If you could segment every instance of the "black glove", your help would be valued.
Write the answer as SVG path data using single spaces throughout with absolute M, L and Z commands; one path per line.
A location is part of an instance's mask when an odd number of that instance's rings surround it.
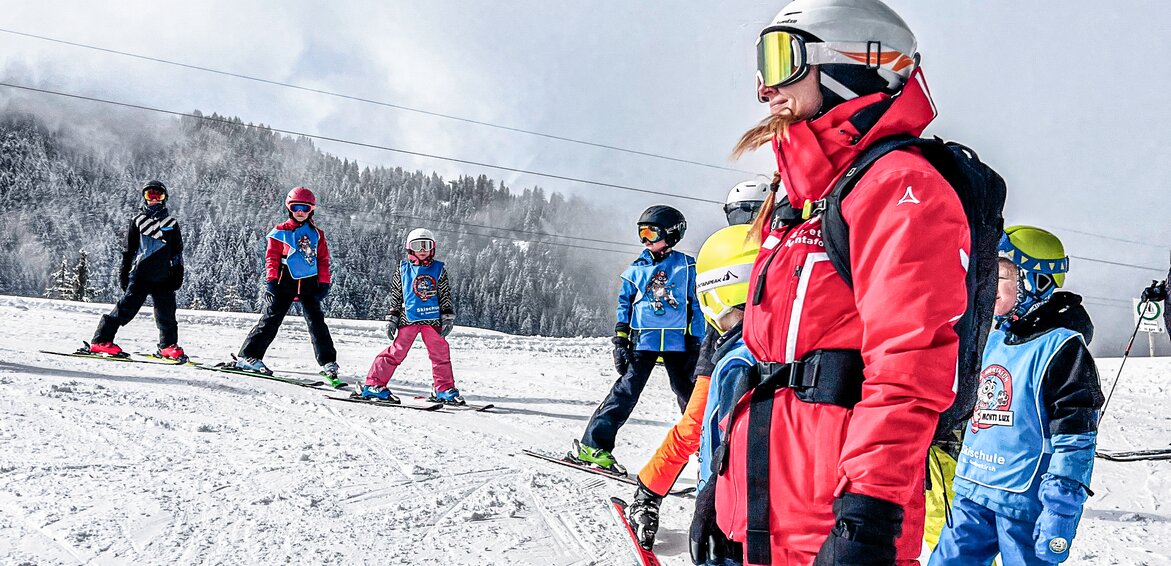
M 625 336 L 616 336 L 611 339 L 614 346 L 613 354 L 614 362 L 614 366 L 619 375 L 622 376 L 626 374 L 629 368 L 632 351 L 632 345 L 629 339 Z
M 1168 292 L 1166 286 L 1166 281 L 1152 281 L 1151 285 L 1144 289 L 1141 295 L 1141 300 L 1149 302 L 1162 302 L 1167 300 L 1168 296 Z
M 685 348 L 688 353 L 697 354 L 700 350 L 702 346 L 702 342 L 700 338 L 691 334 L 687 334 L 685 337 Z
M 440 335 L 444 337 L 448 336 L 453 329 L 455 316 L 454 314 L 443 314 L 440 318 Z
M 167 284 L 167 288 L 172 291 L 176 291 L 180 289 L 182 285 L 184 276 L 184 268 L 181 264 L 171 268 Z
M 896 564 L 896 541 L 902 531 L 903 509 L 900 505 L 869 496 L 851 493 L 844 493 L 834 500 L 835 525 L 818 553 L 813 566 L 886 566 Z
M 695 508 L 689 532 L 689 549 L 692 562 L 697 565 L 702 565 L 710 563 L 723 564 L 726 557 L 736 560 L 742 559 L 742 553 L 728 554 L 727 547 L 731 544 L 716 523 L 715 493 L 716 479 L 714 475 L 702 490 L 696 494 Z
M 387 317 L 386 335 L 391 342 L 394 342 L 396 336 L 400 318 L 397 313 L 390 313 Z
M 653 548 L 655 536 L 659 525 L 659 507 L 664 497 L 655 494 L 639 481 L 633 502 L 626 509 L 626 517 L 632 528 L 639 543 L 644 549 L 649 550 Z
M 322 283 L 318 282 L 318 289 L 315 295 L 316 301 L 320 304 L 324 303 L 330 291 L 331 287 L 331 283 Z
M 275 300 L 275 296 L 277 292 L 278 284 L 277 280 L 271 280 L 266 282 L 266 285 L 264 295 L 264 300 L 266 304 L 272 304 Z
M 129 285 L 129 273 L 126 271 L 122 271 L 119 276 L 119 284 L 122 291 L 125 292 Z

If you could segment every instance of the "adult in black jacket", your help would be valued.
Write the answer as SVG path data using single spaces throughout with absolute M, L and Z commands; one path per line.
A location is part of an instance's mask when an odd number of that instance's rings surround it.
M 140 212 L 131 220 L 120 273 L 120 286 L 125 293 L 110 313 L 103 315 L 87 352 L 114 356 L 126 356 L 121 348 L 113 342 L 118 328 L 127 324 L 136 316 L 148 296 L 153 299 L 155 320 L 160 332 L 157 354 L 162 357 L 179 360 L 186 360 L 184 350 L 177 345 L 177 331 L 175 291 L 180 288 L 183 278 L 182 240 L 178 221 L 170 216 L 166 206 L 168 191 L 162 182 L 150 179 L 142 187 L 143 201 Z

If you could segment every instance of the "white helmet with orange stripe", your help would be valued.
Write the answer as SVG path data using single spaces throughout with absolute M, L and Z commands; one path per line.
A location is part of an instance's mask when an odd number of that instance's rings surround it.
M 902 89 L 918 62 L 916 38 L 903 19 L 880 0 L 796 0 L 786 5 L 762 32 L 758 45 L 758 80 L 770 86 L 790 85 L 803 77 L 811 64 L 820 66 L 823 91 L 827 90 L 843 101 L 877 92 L 896 93 Z

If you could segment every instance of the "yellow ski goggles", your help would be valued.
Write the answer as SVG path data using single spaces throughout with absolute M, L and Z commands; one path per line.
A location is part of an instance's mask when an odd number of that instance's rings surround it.
M 810 66 L 825 64 L 841 64 L 864 65 L 868 68 L 876 69 L 891 82 L 896 76 L 906 80 L 914 66 L 915 59 L 893 50 L 883 50 L 880 42 L 808 42 L 799 35 L 779 29 L 766 29 L 757 40 L 757 80 L 762 85 L 775 88 L 792 84 L 804 78 Z

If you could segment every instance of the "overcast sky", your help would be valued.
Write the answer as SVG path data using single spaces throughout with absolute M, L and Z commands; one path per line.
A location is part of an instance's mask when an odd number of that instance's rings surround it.
M 754 95 L 754 40 L 784 2 L 477 2 L 469 1 L 271 2 L 1 1 L 0 28 L 351 95 L 434 112 L 709 164 L 705 167 L 587 146 L 245 80 L 0 32 L 0 80 L 171 110 L 216 112 L 279 128 L 536 171 L 718 200 L 738 181 L 776 168 L 767 150 L 733 164 L 726 157 L 739 134 L 765 114 Z M 918 36 L 925 72 L 941 115 L 927 132 L 967 143 L 1009 182 L 1008 222 L 1047 226 L 1064 239 L 1073 258 L 1068 287 L 1094 298 L 1090 310 L 1100 327 L 1100 353 L 1118 353 L 1133 324 L 1126 301 L 1162 272 L 1091 262 L 1078 256 L 1166 269 L 1171 238 L 1166 184 L 1171 177 L 1171 111 L 1166 102 L 1171 74 L 1171 17 L 1164 2 L 890 0 Z M 519 188 L 534 185 L 588 197 L 633 222 L 643 207 L 663 201 L 681 208 L 691 221 L 690 249 L 723 222 L 719 206 L 322 142 L 323 149 L 371 165 L 398 165 L 451 175 L 486 173 Z M 118 113 L 125 122 L 158 120 L 147 112 Z M 105 105 L 86 103 L 95 115 L 111 113 Z M 52 96 L 21 93 L 56 105 Z M 0 101 L 16 92 L 0 86 Z

